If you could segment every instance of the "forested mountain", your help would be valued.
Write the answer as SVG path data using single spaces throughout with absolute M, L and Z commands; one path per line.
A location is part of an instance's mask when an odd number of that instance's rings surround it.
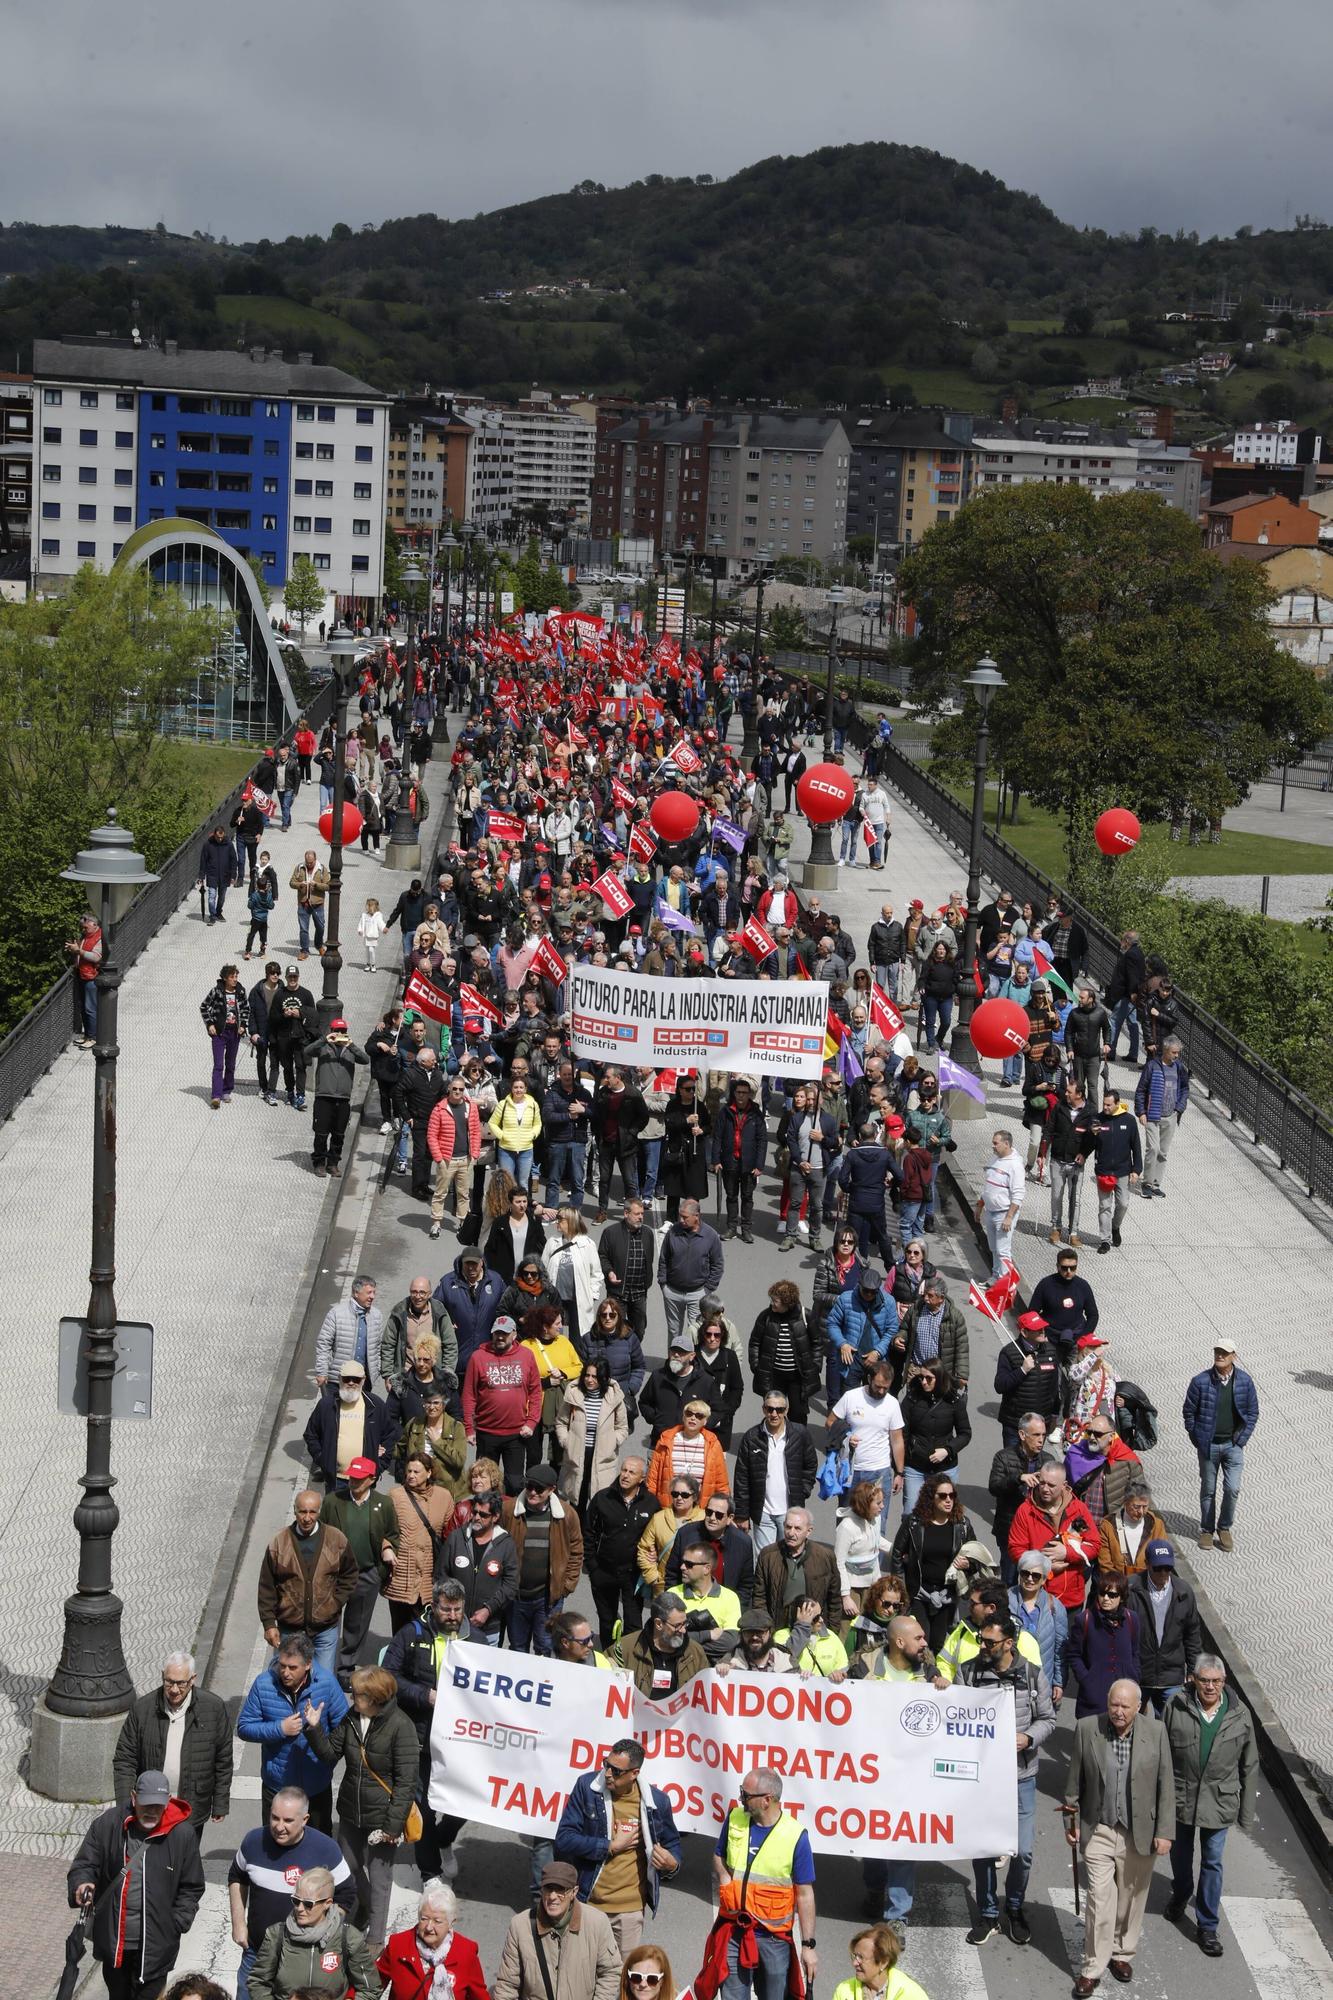
M 195 343 L 264 339 L 341 363 L 388 386 L 427 382 L 502 392 L 532 383 L 643 392 L 877 401 L 900 373 L 968 368 L 979 344 L 999 342 L 1016 319 L 1059 329 L 1071 309 L 1121 332 L 1226 294 L 1254 316 L 1272 294 L 1321 307 L 1333 293 L 1333 232 L 1308 217 L 1295 230 L 1205 240 L 1078 230 L 993 176 L 923 149 L 870 143 L 763 161 L 723 181 L 655 176 L 618 190 L 592 185 L 458 222 L 427 215 L 238 247 L 158 231 L 0 228 L 0 352 L 22 351 L 34 335 L 130 329 Z

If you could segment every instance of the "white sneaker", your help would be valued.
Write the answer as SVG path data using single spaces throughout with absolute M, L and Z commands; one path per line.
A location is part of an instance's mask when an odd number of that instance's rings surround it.
M 808 1221 L 803 1221 L 798 1219 L 797 1227 L 798 1233 L 802 1236 L 808 1237 L 809 1233 L 809 1226 Z
M 380 1135 L 387 1135 L 394 1129 L 392 1122 L 387 1120 L 381 1123 L 379 1130 Z

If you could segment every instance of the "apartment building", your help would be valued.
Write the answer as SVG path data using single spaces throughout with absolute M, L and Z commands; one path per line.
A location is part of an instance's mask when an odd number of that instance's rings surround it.
M 1156 439 L 1060 434 L 1034 436 L 996 430 L 974 440 L 979 459 L 975 481 L 977 491 L 1036 483 L 1079 486 L 1101 498 L 1110 493 L 1140 490 L 1155 492 L 1169 504 L 1196 516 L 1199 510 L 1201 465 L 1186 447 L 1168 444 Z
M 586 527 L 594 476 L 597 434 L 595 412 L 592 403 L 560 401 L 550 393 L 536 388 L 515 407 L 499 410 L 505 433 L 513 447 L 514 502 L 520 512 L 542 504 L 554 515 L 564 515 L 574 527 Z
M 480 530 L 492 536 L 500 535 L 516 510 L 516 450 L 513 436 L 506 426 L 505 413 L 484 405 L 468 406 L 465 417 L 472 431 L 466 462 L 464 519 L 468 519 Z
M 897 545 L 910 549 L 936 521 L 948 521 L 972 493 L 976 454 L 972 445 L 973 417 L 958 413 L 928 411 L 885 411 L 864 412 L 848 422 L 851 451 L 847 529 L 849 537 L 872 534 L 878 550 Z
M 26 552 L 29 547 L 33 468 L 33 393 L 31 377 L 0 372 L 0 557 Z
M 1270 421 L 1257 421 L 1248 427 L 1235 431 L 1231 451 L 1232 462 L 1268 466 L 1319 463 L 1323 437 L 1312 428 L 1303 428 L 1288 419 Z
M 655 549 L 678 552 L 689 542 L 698 556 L 719 562 L 723 574 L 745 574 L 761 560 L 784 555 L 840 562 L 845 558 L 851 446 L 840 414 L 779 408 L 643 412 L 610 429 L 604 436 L 591 531 L 594 537 L 629 537 L 651 543 Z
M 474 434 L 473 426 L 451 406 L 403 399 L 390 409 L 386 495 L 386 514 L 389 525 L 399 534 L 414 539 L 467 517 L 468 457 Z
M 135 527 L 177 517 L 210 526 L 243 556 L 257 560 L 268 583 L 279 589 L 299 555 L 308 555 L 329 592 L 349 606 L 374 603 L 382 589 L 389 400 L 382 392 L 301 352 L 291 362 L 278 350 L 184 350 L 171 339 L 158 346 L 100 336 L 34 342 L 34 572 L 45 589 L 60 588 L 85 562 L 108 568 Z

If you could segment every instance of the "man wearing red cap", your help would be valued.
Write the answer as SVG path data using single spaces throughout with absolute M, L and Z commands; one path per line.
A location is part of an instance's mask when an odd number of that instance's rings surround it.
M 305 1052 L 306 1063 L 315 1063 L 315 1091 L 313 1111 L 313 1166 L 316 1177 L 340 1177 L 343 1145 L 350 1114 L 353 1077 L 356 1065 L 366 1065 L 370 1060 L 363 1049 L 351 1041 L 346 1019 L 339 1015 L 331 1021 L 328 1034 L 308 1046 Z
M 1085 1600 L 1088 1575 L 1100 1549 L 1100 1533 L 1085 1505 L 1072 1494 L 1063 1466 L 1052 1464 L 1040 1467 L 1032 1493 L 1018 1507 L 1009 1531 L 1008 1552 L 1016 1564 L 1028 1551 L 1039 1550 L 1050 1560 L 1051 1570 L 1045 1586 L 1050 1594 L 1059 1599 L 1069 1613 L 1081 1612 Z

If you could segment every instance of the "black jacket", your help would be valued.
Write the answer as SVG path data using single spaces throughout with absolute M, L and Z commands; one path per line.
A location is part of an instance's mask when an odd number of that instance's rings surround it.
M 323 1389 L 305 1425 L 303 1441 L 313 1466 L 330 1489 L 338 1482 L 337 1459 L 340 1408 L 338 1383 L 330 1381 Z M 384 1400 L 368 1391 L 363 1391 L 363 1454 L 374 1459 L 382 1472 L 389 1469 L 398 1429 L 390 1422 Z
M 627 1224 L 622 1221 L 610 1225 L 602 1234 L 599 1243 L 599 1257 L 609 1294 L 614 1299 L 630 1303 L 646 1298 L 653 1286 L 657 1246 L 655 1233 L 644 1223 L 633 1239 Z M 612 1282 L 611 1272 L 616 1272 L 616 1282 Z
M 446 1095 L 448 1080 L 440 1064 L 427 1069 L 413 1059 L 405 1068 L 401 1088 L 407 1114 L 414 1124 L 425 1125 L 436 1105 Z
M 1004 1428 L 1016 1428 L 1020 1417 L 1028 1411 L 1045 1417 L 1049 1426 L 1059 1417 L 1061 1401 L 1061 1376 L 1058 1352 L 1048 1340 L 1039 1347 L 1020 1336 L 1018 1348 L 1009 1340 L 1000 1348 L 994 1382 L 994 1390 L 1000 1397 L 999 1421 Z M 1036 1364 L 1031 1371 L 1023 1372 L 1023 1357 L 1032 1353 Z
M 381 1829 L 400 1840 L 417 1785 L 420 1749 L 416 1728 L 392 1697 L 371 1721 L 363 1739 L 354 1710 L 327 1732 L 321 1723 L 305 1725 L 307 1740 L 322 1761 L 333 1766 L 342 1758 L 345 1766 L 336 1801 L 338 1818 L 367 1833 Z
M 711 1402 L 712 1379 L 696 1363 L 681 1376 L 673 1375 L 667 1363 L 649 1373 L 638 1394 L 638 1406 L 641 1419 L 650 1426 L 652 1445 L 656 1443 L 664 1431 L 681 1424 L 684 1404 L 696 1396 Z
M 192 1825 L 201 1826 L 212 1817 L 224 1818 L 229 1810 L 233 1763 L 232 1729 L 225 1702 L 217 1695 L 195 1688 L 183 1725 L 178 1795 L 190 1805 Z M 136 1700 L 125 1718 L 112 1759 L 116 1804 L 126 1807 L 140 1772 L 163 1769 L 168 1729 L 168 1710 L 160 1687 Z
M 730 1446 L 731 1425 L 744 1397 L 744 1383 L 738 1356 L 733 1348 L 725 1345 L 718 1350 L 716 1359 L 711 1366 L 699 1361 L 699 1377 L 703 1386 L 701 1392 L 707 1395 L 712 1413 L 710 1424 L 727 1450 Z M 724 1424 L 725 1435 L 717 1429 L 720 1421 Z
M 632 1157 L 637 1148 L 638 1134 L 649 1120 L 647 1108 L 639 1092 L 627 1087 L 619 1095 L 618 1137 L 615 1150 L 620 1158 Z M 603 1086 L 599 1086 L 592 1101 L 588 1121 L 598 1145 L 605 1143 L 605 1129 L 613 1095 Z
M 750 1334 L 748 1358 L 756 1394 L 762 1396 L 775 1382 L 776 1358 L 780 1336 L 786 1334 L 790 1339 L 796 1370 L 808 1394 L 817 1389 L 821 1378 L 821 1356 L 817 1354 L 810 1333 L 808 1315 L 800 1306 L 792 1315 L 780 1314 L 770 1306 L 757 1316 Z
M 1143 991 L 1147 981 L 1146 957 L 1141 946 L 1136 944 L 1121 953 L 1115 963 L 1105 994 L 1106 1004 L 1113 1009 L 1122 999 L 1128 999 Z
M 1003 1447 L 994 1455 L 988 1481 L 988 1490 L 996 1502 L 992 1537 L 999 1551 L 1007 1551 L 1009 1530 L 1019 1505 L 1030 1495 L 1030 1489 L 1023 1484 L 1023 1474 L 1059 1462 L 1055 1456 L 1044 1448 L 1031 1463 L 1016 1445 Z
M 900 962 L 903 958 L 904 936 L 904 925 L 895 918 L 887 923 L 880 919 L 872 925 L 869 935 L 867 954 L 871 966 L 890 965 Z
M 966 1399 L 955 1392 L 947 1396 L 925 1393 L 913 1382 L 901 1403 L 905 1430 L 905 1464 L 924 1475 L 955 1468 L 962 1451 L 971 1440 L 972 1433 Z M 942 1446 L 950 1452 L 948 1460 L 931 1462 L 930 1454 Z
M 722 1575 L 717 1580 L 740 1596 L 743 1608 L 751 1603 L 754 1574 L 754 1551 L 751 1535 L 729 1523 L 723 1532 L 722 1544 L 723 1562 Z M 704 1542 L 711 1550 L 715 1545 L 707 1538 L 702 1520 L 682 1523 L 668 1548 L 662 1571 L 667 1587 L 674 1588 L 680 1584 L 682 1555 L 688 1546 Z
M 1122 1178 L 1132 1173 L 1139 1174 L 1142 1168 L 1142 1150 L 1138 1123 L 1132 1112 L 1118 1111 L 1109 1118 L 1099 1112 L 1090 1126 L 1096 1135 L 1094 1160 L 1097 1175 L 1115 1175 Z
M 1100 1058 L 1103 1046 L 1110 1040 L 1110 1016 L 1102 1005 L 1095 1001 L 1091 1008 L 1085 1009 L 1076 1004 L 1066 1015 L 1063 1033 L 1064 1045 L 1072 1056 L 1083 1058 Z
M 1195 1592 L 1177 1573 L 1173 1574 L 1171 1597 L 1159 1642 L 1153 1613 L 1149 1578 L 1144 1571 L 1131 1575 L 1128 1603 L 1139 1619 L 1141 1682 L 1145 1690 L 1182 1686 L 1202 1650 L 1202 1638 Z
M 181 1938 L 194 1920 L 205 1886 L 198 1841 L 183 1803 L 169 1805 L 159 1829 L 145 1841 L 141 1854 L 144 1888 L 141 1942 L 130 1961 L 136 1977 L 146 1984 L 156 1976 L 163 1979 L 175 1960 Z M 79 1885 L 91 1882 L 95 1891 L 92 1943 L 95 1956 L 105 1966 L 114 1966 L 120 1953 L 121 1899 L 116 1890 L 126 1861 L 125 1829 L 130 1816 L 125 1806 L 113 1804 L 90 1823 L 78 1853 L 66 1874 L 71 1908 Z
M 763 1514 L 768 1454 L 768 1434 L 762 1421 L 743 1433 L 736 1446 L 733 1496 L 737 1520 L 756 1520 Z M 788 1418 L 785 1454 L 789 1506 L 803 1506 L 813 1488 L 817 1472 L 817 1452 L 809 1428 Z
M 435 1646 L 438 1635 L 432 1609 L 428 1606 L 420 1616 L 395 1634 L 384 1654 L 382 1664 L 397 1680 L 399 1706 L 412 1719 L 423 1749 L 429 1740 L 433 1710 L 430 1697 L 437 1687 Z M 459 1638 L 468 1638 L 469 1630 L 465 1619 Z
M 590 1577 L 615 1577 L 630 1580 L 637 1576 L 636 1554 L 638 1543 L 648 1524 L 659 1510 L 655 1499 L 644 1484 L 628 1502 L 618 1484 L 612 1484 L 594 1496 L 587 1508 L 584 1527 L 585 1566 Z
M 508 1532 L 497 1526 L 486 1544 L 479 1546 L 473 1541 L 469 1527 L 460 1526 L 449 1533 L 435 1558 L 434 1582 L 437 1586 L 448 1578 L 459 1582 L 465 1590 L 465 1609 L 469 1619 L 481 1607 L 494 1614 L 488 1623 L 495 1626 L 499 1621 L 499 1616 L 518 1595 L 519 1563 L 516 1544 Z
M 514 1282 L 516 1266 L 512 1237 L 508 1215 L 497 1217 L 487 1235 L 483 1253 L 486 1269 L 502 1279 L 507 1287 Z M 532 1213 L 530 1208 L 523 1244 L 523 1258 L 531 1256 L 541 1258 L 545 1243 L 545 1231 L 540 1221 Z
M 739 1167 L 744 1172 L 762 1168 L 766 1160 L 768 1135 L 766 1120 L 757 1105 L 751 1103 L 742 1117 L 734 1103 L 720 1108 L 714 1121 L 709 1148 L 710 1164 L 726 1169 Z M 738 1127 L 740 1148 L 738 1160 L 736 1150 Z
M 1086 1103 L 1075 1112 L 1063 1098 L 1057 1098 L 1046 1125 L 1051 1158 L 1065 1165 L 1071 1164 L 1081 1156 L 1085 1161 L 1093 1148 L 1089 1130 L 1094 1115 Z

